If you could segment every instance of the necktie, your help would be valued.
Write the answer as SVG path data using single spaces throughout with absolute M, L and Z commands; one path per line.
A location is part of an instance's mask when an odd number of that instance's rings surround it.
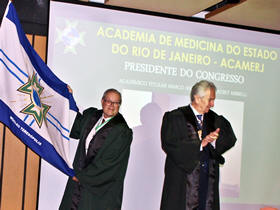
M 197 114 L 198 124 L 198 129 L 201 130 L 202 130 L 202 116 L 200 113 L 198 116 Z

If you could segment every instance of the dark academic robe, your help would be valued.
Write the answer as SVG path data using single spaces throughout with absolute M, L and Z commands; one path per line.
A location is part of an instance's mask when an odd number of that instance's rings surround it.
M 165 171 L 165 177 L 160 210 L 186 210 L 197 209 L 198 205 L 199 190 L 200 158 L 201 153 L 200 148 L 201 142 L 198 135 L 197 122 L 196 118 L 190 106 L 184 106 L 170 112 L 166 112 L 163 118 L 161 133 L 162 147 L 166 154 Z M 216 148 L 209 144 L 207 145 L 210 151 L 209 172 L 208 195 L 206 203 L 206 210 L 219 210 L 219 165 L 224 163 L 223 153 L 235 145 L 236 139 L 230 124 L 223 116 L 220 116 L 211 110 L 208 113 L 204 114 L 203 125 L 203 129 L 206 135 L 220 127 L 219 137 L 216 141 Z
M 77 139 L 80 139 L 73 164 L 75 175 L 78 179 L 79 183 L 73 181 L 71 176 L 68 180 L 62 201 L 59 210 L 68 210 L 72 209 L 83 210 L 120 210 L 121 208 L 123 191 L 123 184 L 127 167 L 132 137 L 132 131 L 128 126 L 121 114 L 118 114 L 114 117 L 95 134 L 94 139 L 90 142 L 87 154 L 85 152 L 85 142 L 88 135 L 98 120 L 102 115 L 102 110 L 98 110 L 94 108 L 89 108 L 83 112 L 83 114 L 78 113 L 75 119 L 71 132 L 70 137 Z

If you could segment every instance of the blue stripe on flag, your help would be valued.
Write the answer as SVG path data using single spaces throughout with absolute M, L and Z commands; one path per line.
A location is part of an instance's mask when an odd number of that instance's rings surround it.
M 23 121 L 26 121 L 29 115 L 26 115 Z
M 54 116 L 49 112 L 47 113 L 60 125 L 62 129 L 69 133 L 70 132 L 69 129 L 65 128 L 58 120 L 58 119 L 54 117 L 56 116 Z
M 63 134 L 61 130 L 52 122 L 47 118 L 47 121 L 51 123 L 60 133 L 62 137 L 68 140 L 70 140 L 70 138 L 64 135 Z
M 35 121 L 34 118 L 29 125 L 31 127 Z
M 0 51 L 5 57 L 6 57 L 8 61 L 11 61 L 9 62 L 19 70 L 17 71 L 20 71 L 24 76 L 28 78 L 28 75 L 18 67 L 15 63 L 15 62 L 12 61 L 5 53 L 1 48 Z
M 22 82 L 20 83 L 24 84 L 24 82 L 11 70 L 1 58 L 0 59 L 0 60 L 4 65 L 8 71 L 9 72 L 16 78 L 20 81 L 18 82 Z
M 74 173 L 73 169 L 69 168 L 66 162 L 62 158 L 56 151 L 53 145 L 43 138 L 36 132 L 22 121 L 21 119 L 17 117 L 7 105 L 0 99 L 0 113 L 7 113 L 0 115 L 0 121 L 6 125 L 19 139 L 36 153 L 52 165 L 63 172 L 72 177 Z

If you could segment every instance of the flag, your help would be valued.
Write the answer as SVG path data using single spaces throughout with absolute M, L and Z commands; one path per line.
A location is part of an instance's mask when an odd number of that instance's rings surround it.
M 9 1 L 2 22 L 0 30 L 0 121 L 4 124 L 26 145 L 41 157 L 55 167 L 70 176 L 75 176 L 69 160 L 69 140 L 70 124 L 69 119 L 71 112 L 77 112 L 78 110 L 72 95 L 69 92 L 66 84 L 59 79 L 48 67 L 31 46 L 21 26 L 13 4 Z

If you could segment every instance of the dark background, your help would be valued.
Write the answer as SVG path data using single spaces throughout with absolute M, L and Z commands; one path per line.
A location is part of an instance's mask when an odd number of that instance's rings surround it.
M 48 22 L 48 21 L 49 0 L 14 0 L 13 3 L 15 7 L 20 20 L 22 26 L 25 33 L 28 34 L 42 35 L 45 36 L 47 35 L 48 27 L 47 28 Z M 9 0 L 0 0 L 0 22 L 2 22 L 2 20 L 8 1 Z

